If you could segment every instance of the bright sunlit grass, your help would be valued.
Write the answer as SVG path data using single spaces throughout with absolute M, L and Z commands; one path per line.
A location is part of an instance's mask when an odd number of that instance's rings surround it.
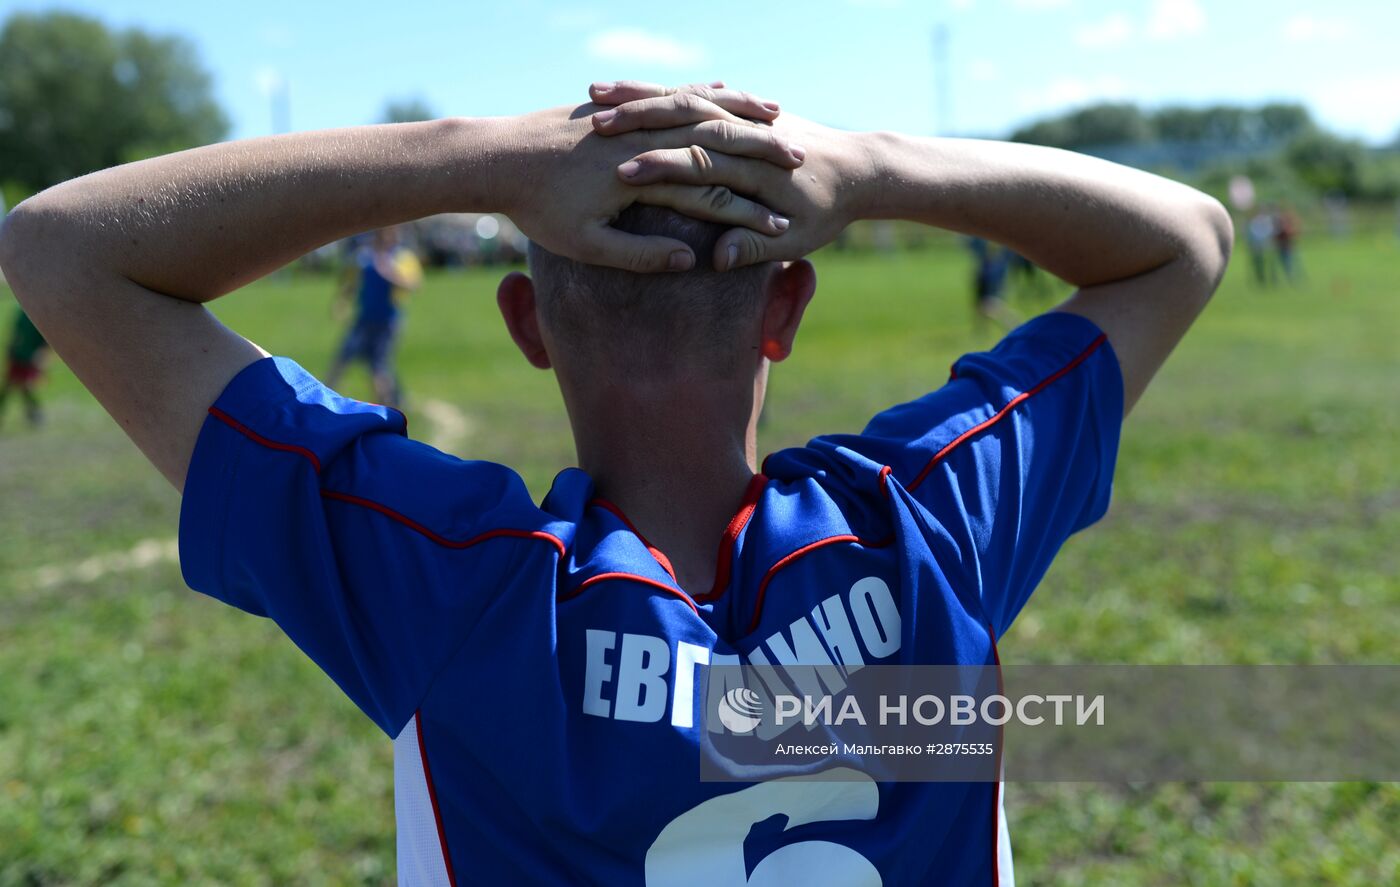
M 0 427 L 0 884 L 391 884 L 394 848 L 390 745 L 274 627 L 187 591 L 172 563 L 43 588 L 34 570 L 174 535 L 178 499 L 65 371 L 58 367 L 47 390 L 50 424 L 30 432 L 13 412 Z M 1393 238 L 1305 242 L 1306 280 L 1296 288 L 1258 292 L 1238 261 L 1221 293 L 1125 427 L 1112 510 L 1099 526 L 1071 541 L 1001 647 L 1004 661 L 1203 663 L 1395 662 L 1400 626 L 1400 357 L 1400 250 Z M 1383 884 L 1400 871 L 1400 790 L 1393 785 L 1010 785 L 1008 809 L 1021 884 Z M 821 432 L 858 430 L 875 410 L 941 385 L 955 356 L 995 341 L 971 324 L 968 259 L 948 241 L 922 252 L 881 256 L 828 252 L 818 257 L 819 291 L 791 361 L 775 370 L 762 451 L 793 445 Z M 432 423 L 412 402 L 431 397 L 459 407 L 473 428 L 458 454 L 511 463 L 539 496 L 574 453 L 552 377 L 529 368 L 514 350 L 494 309 L 495 272 L 433 275 L 412 303 L 402 355 L 412 432 L 428 437 Z M 323 372 L 339 332 L 329 324 L 330 279 L 284 275 L 218 303 L 220 317 L 267 348 Z M 347 393 L 369 396 L 367 380 L 354 376 Z

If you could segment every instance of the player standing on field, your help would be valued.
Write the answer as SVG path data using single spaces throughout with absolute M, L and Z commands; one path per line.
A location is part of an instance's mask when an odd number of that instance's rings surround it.
M 43 377 L 43 367 L 47 357 L 48 347 L 42 335 L 24 311 L 19 309 L 15 314 L 15 319 L 6 349 L 6 368 L 4 378 L 0 382 L 0 420 L 3 420 L 5 406 L 11 393 L 16 390 L 24 401 L 26 417 L 31 426 L 39 426 L 43 419 L 43 411 L 37 395 L 37 388 Z
M 1028 145 L 830 131 L 731 89 L 595 83 L 592 104 L 500 119 L 463 119 L 307 133 L 219 145 L 120 167 L 57 186 L 17 208 L 0 237 L 0 258 L 19 298 L 80 378 L 182 494 L 181 565 L 190 586 L 277 622 L 394 742 L 401 884 L 988 884 L 1012 879 L 999 784 L 774 781 L 740 786 L 698 781 L 697 668 L 767 657 L 804 631 L 831 662 L 985 664 L 1067 536 L 1106 511 L 1122 419 L 1215 290 L 1232 245 L 1229 217 L 1216 202 L 1180 184 L 1091 158 Z M 446 211 L 506 212 L 532 240 L 531 275 L 508 274 L 497 297 L 509 333 L 529 362 L 557 373 L 579 456 L 538 505 L 508 466 L 459 460 L 406 438 L 398 413 L 338 397 L 299 367 L 224 328 L 202 306 L 320 244 L 355 232 Z M 810 254 L 858 219 L 907 219 L 1002 243 L 1079 288 L 1062 306 L 1015 329 L 992 352 L 964 355 L 924 398 L 878 410 L 868 424 L 757 460 L 756 427 L 771 363 L 787 358 L 817 286 Z
M 402 321 L 401 303 L 406 292 L 416 289 L 421 284 L 421 270 L 411 251 L 401 245 L 397 228 L 391 226 L 375 231 L 368 244 L 355 251 L 352 277 L 348 277 L 339 294 L 340 299 L 355 295 L 355 315 L 326 378 L 328 387 L 336 388 L 345 369 L 352 361 L 363 360 L 369 369 L 377 402 L 394 407 L 399 407 L 402 393 L 394 358 Z

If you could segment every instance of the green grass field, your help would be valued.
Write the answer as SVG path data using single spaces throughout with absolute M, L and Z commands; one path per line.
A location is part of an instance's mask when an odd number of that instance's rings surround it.
M 174 563 L 78 562 L 174 535 L 179 500 L 66 372 L 57 367 L 48 386 L 49 423 L 35 432 L 23 427 L 13 403 L 0 432 L 0 884 L 385 884 L 394 881 L 391 746 L 274 627 L 187 591 Z M 1256 292 L 1238 261 L 1214 303 L 1125 428 L 1112 510 L 1101 524 L 1071 541 L 1001 647 L 1007 662 L 1260 663 L 1397 662 L 1400 598 L 1400 253 L 1393 237 L 1304 244 L 1308 279 L 1296 289 Z M 1217 784 L 1008 786 L 1007 799 L 1020 883 L 1066 885 L 1400 884 L 1400 786 L 1393 784 Z M 791 361 L 776 370 L 761 451 L 797 444 L 817 433 L 858 429 L 875 410 L 941 384 L 953 357 L 994 341 L 971 324 L 965 256 L 943 240 L 923 253 L 818 256 L 819 291 Z M 510 343 L 494 310 L 495 273 L 475 272 L 432 277 L 413 303 L 401 361 L 411 399 L 449 402 L 470 419 L 458 452 L 516 466 L 538 496 L 574 452 L 552 377 L 529 368 Z M 252 287 L 218 304 L 223 319 L 267 348 L 323 371 L 337 333 L 328 323 L 329 279 L 285 276 Z M 432 417 L 410 406 L 411 429 L 430 436 Z M 367 381 L 356 376 L 347 393 L 368 396 Z M 0 310 L 9 324 L 10 302 L 0 288 Z

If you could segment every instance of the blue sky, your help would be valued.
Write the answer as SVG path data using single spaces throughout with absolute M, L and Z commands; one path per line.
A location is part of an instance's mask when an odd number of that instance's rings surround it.
M 400 0 L 371 4 L 273 0 L 75 0 L 62 7 L 93 13 L 109 23 L 182 33 L 194 41 L 215 77 L 217 96 L 230 115 L 237 138 L 272 131 L 269 91 L 279 81 L 289 85 L 291 128 L 306 129 L 374 122 L 389 97 L 423 97 L 439 114 L 505 114 L 581 100 L 591 80 L 627 77 L 677 83 L 719 78 L 775 99 L 799 115 L 850 128 L 998 135 L 1036 116 L 1104 97 L 1160 103 L 1302 99 L 1328 126 L 1373 141 L 1387 141 L 1400 132 L 1400 13 L 1398 0 L 952 0 L 817 0 L 801 3 L 730 2 L 629 4 L 610 2 Z M 946 27 L 951 86 L 948 107 L 939 112 L 932 50 L 934 29 Z M 0 11 L 49 9 L 52 4 L 0 1 Z

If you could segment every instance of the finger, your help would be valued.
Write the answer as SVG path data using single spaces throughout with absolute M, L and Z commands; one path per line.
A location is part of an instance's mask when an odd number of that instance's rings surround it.
M 644 129 L 664 129 L 711 120 L 726 120 L 736 124 L 743 123 L 740 119 L 716 104 L 695 93 L 677 92 L 668 95 L 631 101 L 592 115 L 593 130 L 603 135 L 614 135 Z
M 783 252 L 783 242 L 777 237 L 763 234 L 748 228 L 736 227 L 724 233 L 715 245 L 712 263 L 717 271 L 727 271 L 761 262 L 785 258 L 795 258 L 801 253 L 785 256 Z
M 693 218 L 746 227 L 770 235 L 779 235 L 789 227 L 789 220 L 758 203 L 738 195 L 723 185 L 697 186 L 661 184 L 639 189 L 638 202 L 658 206 L 668 207 Z
M 695 255 L 685 243 L 671 238 L 630 234 L 614 228 L 604 222 L 585 229 L 578 253 L 581 260 L 589 264 L 602 265 L 640 273 L 648 273 L 689 270 L 695 263 Z
M 622 99 L 605 102 L 609 104 L 626 106 L 632 103 L 651 100 L 663 103 L 668 99 L 674 102 L 681 103 L 685 101 L 684 97 L 689 96 L 703 100 L 733 115 L 754 123 L 771 123 L 779 114 L 779 104 L 743 91 L 699 85 L 691 85 L 671 90 L 661 95 L 649 94 L 650 86 L 647 92 L 639 91 L 634 98 L 624 89 Z
M 763 160 L 788 169 L 800 167 L 805 157 L 805 150 L 771 128 L 735 124 L 717 120 L 704 122 L 686 127 L 679 127 L 655 133 L 654 141 L 658 146 L 675 148 L 694 145 L 725 154 Z
M 677 91 L 676 88 L 642 81 L 623 80 L 619 81 L 595 82 L 589 87 L 589 98 L 597 104 L 612 105 L 649 98 L 655 98 L 669 95 Z
M 770 122 L 778 116 L 780 108 L 777 102 L 764 99 L 748 92 L 703 84 L 692 84 L 680 88 L 678 92 L 694 94 L 711 102 L 738 116 L 755 121 Z
M 768 162 L 742 157 L 734 157 L 696 145 L 684 148 L 660 149 L 643 153 L 620 165 L 617 170 L 620 179 L 628 184 L 639 185 L 662 183 L 697 185 L 721 184 L 744 193 L 756 193 L 763 190 L 762 185 L 773 183 L 772 175 L 777 172 Z
M 766 100 L 744 91 L 728 89 L 723 80 L 716 80 L 706 84 L 687 84 L 679 88 L 639 81 L 622 81 L 596 82 L 590 86 L 589 97 L 596 104 L 611 106 L 652 98 L 659 98 L 680 93 L 695 94 L 712 102 L 739 116 L 754 120 L 769 121 L 777 117 L 780 109 L 778 103 Z

